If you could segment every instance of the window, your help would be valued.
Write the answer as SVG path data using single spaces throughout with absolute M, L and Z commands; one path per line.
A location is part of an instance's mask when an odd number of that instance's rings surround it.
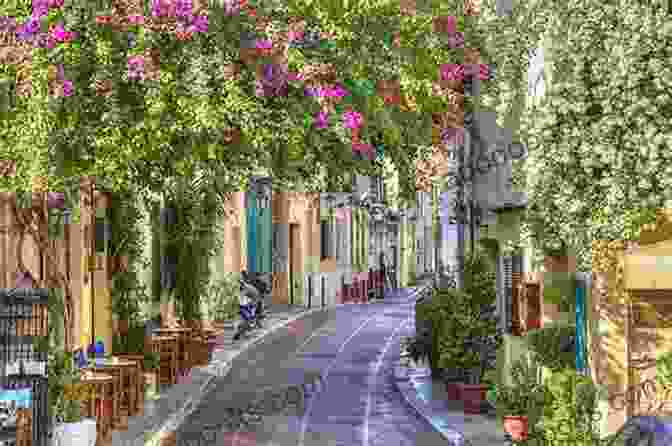
M 325 220 L 321 222 L 320 227 L 321 231 L 320 235 L 321 243 L 321 259 L 334 256 L 333 241 L 333 225 L 329 222 Z

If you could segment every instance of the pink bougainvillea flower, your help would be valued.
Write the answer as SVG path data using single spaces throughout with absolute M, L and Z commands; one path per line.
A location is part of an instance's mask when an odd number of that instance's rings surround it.
M 324 111 L 321 111 L 316 115 L 315 120 L 315 126 L 319 129 L 324 129 L 328 128 L 328 113 Z
M 50 2 L 47 0 L 32 0 L 32 15 L 35 17 L 40 17 L 48 15 L 48 10 L 50 6 Z
M 457 33 L 451 34 L 449 35 L 448 40 L 448 44 L 450 48 L 463 48 L 465 43 L 465 41 L 464 34 L 460 32 L 455 32 Z
M 144 60 L 143 56 L 132 56 L 127 59 L 128 69 L 128 75 L 129 79 L 139 80 L 144 78 Z
M 441 80 L 464 80 L 464 66 L 460 64 L 442 64 L 440 68 Z
M 479 69 L 479 73 L 478 75 L 480 80 L 486 80 L 490 79 L 490 69 L 489 65 L 485 64 L 480 64 Z
M 316 127 L 320 129 L 324 129 L 328 127 L 328 113 L 326 112 L 320 112 L 317 114 L 316 121 Z
M 372 160 L 375 156 L 375 152 L 371 144 L 361 143 L 353 143 L 353 152 L 358 153 L 363 157 Z
M 362 124 L 363 119 L 361 113 L 356 112 L 352 111 L 347 111 L 343 113 L 344 123 L 346 127 L 352 129 L 359 128 Z
M 288 80 L 293 81 L 299 81 L 303 80 L 303 76 L 299 73 L 295 72 L 291 72 L 289 73 L 288 74 Z
M 35 284 L 35 281 L 32 276 L 28 271 L 23 271 L 21 272 L 17 272 L 16 275 L 15 288 L 34 288 Z
M 61 42 L 65 40 L 67 36 L 66 32 L 62 23 L 57 23 L 59 24 L 53 25 L 50 28 L 50 35 L 57 40 Z
M 272 46 L 272 41 L 267 39 L 258 39 L 257 41 L 256 39 L 255 47 L 258 49 L 271 49 L 273 45 Z
M 63 83 L 63 95 L 66 97 L 72 96 L 73 92 L 73 82 L 70 80 L 64 80 Z
M 195 17 L 193 21 L 193 25 L 195 28 L 195 32 L 197 32 L 204 33 L 208 31 L 208 16 L 206 15 L 200 15 Z
M 63 209 L 65 206 L 65 194 L 62 192 L 47 192 L 47 209 Z
M 327 91 L 327 95 L 331 97 L 343 97 L 349 95 L 349 94 L 350 93 L 341 86 L 339 85 L 333 88 L 332 88 Z
M 289 31 L 288 34 L 288 39 L 290 42 L 295 41 L 300 41 L 303 39 L 304 35 L 304 31 Z
M 136 24 L 143 24 L 144 22 L 144 16 L 142 15 L 131 15 L 127 17 L 129 23 Z

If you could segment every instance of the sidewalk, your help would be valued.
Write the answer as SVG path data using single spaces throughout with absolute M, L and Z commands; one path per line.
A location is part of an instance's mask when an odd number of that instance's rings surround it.
M 310 308 L 299 305 L 288 305 L 272 304 L 267 307 L 268 316 L 262 329 L 254 330 L 241 340 L 234 342 L 235 322 L 231 321 L 217 340 L 210 362 L 207 366 L 193 368 L 190 375 L 176 384 L 162 389 L 157 400 L 145 400 L 143 414 L 128 419 L 128 430 L 119 429 L 112 432 L 111 438 L 99 446 L 159 446 L 161 438 L 177 429 L 202 400 L 214 383 L 214 379 L 228 375 L 231 361 L 240 354 L 259 342 L 268 334 L 308 314 L 344 305 L 357 305 L 357 303 L 347 303 L 323 307 L 317 306 Z M 374 300 L 367 304 L 375 304 Z
M 260 341 L 268 334 L 307 314 L 323 309 L 319 307 L 307 308 L 303 306 L 273 305 L 267 308 L 268 314 L 263 328 L 252 331 L 241 339 L 234 342 L 235 322 L 231 321 L 217 340 L 211 360 L 207 366 L 193 368 L 190 375 L 174 385 L 161 389 L 159 398 L 155 400 L 145 400 L 143 415 L 128 418 L 128 430 L 115 430 L 105 445 L 120 446 L 133 446 L 158 445 L 161 437 L 166 433 L 174 430 L 199 403 L 213 383 L 215 378 L 224 376 L 228 373 L 230 362 L 237 356 Z
M 509 442 L 505 438 L 504 430 L 493 414 L 465 415 L 461 401 L 448 400 L 445 386 L 443 382 L 431 377 L 429 368 L 413 363 L 411 359 L 407 365 L 400 363 L 394 368 L 395 384 L 406 402 L 437 431 L 445 437 L 449 446 L 508 446 Z

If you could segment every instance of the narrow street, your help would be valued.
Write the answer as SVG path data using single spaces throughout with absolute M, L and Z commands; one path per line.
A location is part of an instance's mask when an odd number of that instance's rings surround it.
M 356 445 L 368 446 L 389 445 L 443 445 L 446 441 L 406 406 L 393 383 L 393 362 L 399 355 L 400 337 L 410 335 L 414 329 L 413 311 L 415 298 L 407 292 L 387 296 L 385 302 L 362 305 L 345 305 L 308 316 L 293 326 L 279 330 L 235 360 L 231 373 L 218 382 L 176 433 L 178 445 L 255 445 L 307 446 Z

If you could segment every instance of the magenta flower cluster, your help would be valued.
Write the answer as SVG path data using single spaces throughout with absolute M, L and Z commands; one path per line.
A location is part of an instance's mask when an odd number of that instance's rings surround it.
M 305 96 L 314 97 L 316 96 L 321 97 L 341 97 L 348 96 L 350 93 L 341 86 L 323 88 L 322 87 L 314 88 L 305 88 L 304 92 Z
M 194 16 L 192 0 L 152 0 L 152 16 L 159 17 L 175 17 L 179 18 L 178 27 L 180 31 L 186 31 L 194 33 L 204 33 L 208 31 L 208 16 L 204 15 Z
M 441 80 L 447 81 L 454 80 L 464 80 L 466 75 L 468 77 L 478 76 L 480 80 L 488 80 L 489 66 L 485 64 L 469 64 L 465 65 L 459 64 L 441 64 L 440 70 Z
M 356 129 L 362 126 L 363 122 L 363 117 L 361 113 L 353 111 L 347 111 L 343 113 L 343 118 L 345 127 L 351 129 Z
M 145 61 L 143 56 L 137 55 L 128 58 L 127 62 L 128 76 L 129 80 L 140 80 L 144 79 L 144 65 Z

